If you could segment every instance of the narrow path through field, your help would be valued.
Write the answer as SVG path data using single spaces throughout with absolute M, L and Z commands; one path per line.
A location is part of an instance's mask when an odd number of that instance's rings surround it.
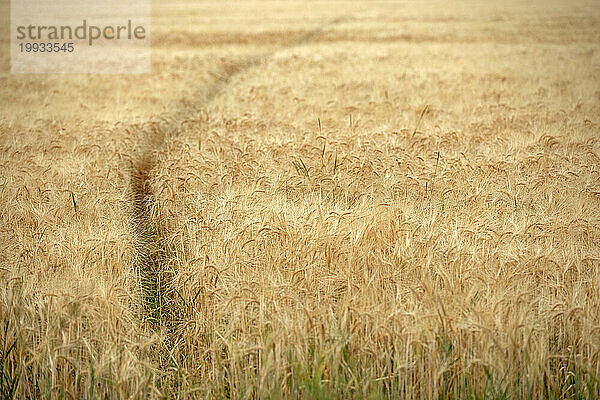
M 227 65 L 221 73 L 213 80 L 205 94 L 184 105 L 179 111 L 168 117 L 168 123 L 153 125 L 147 133 L 146 140 L 139 144 L 134 162 L 131 180 L 131 188 L 133 195 L 133 221 L 137 239 L 136 271 L 141 279 L 146 319 L 154 329 L 161 327 L 171 329 L 174 319 L 169 313 L 170 294 L 169 285 L 169 271 L 165 268 L 169 253 L 167 245 L 160 237 L 160 227 L 154 224 L 151 217 L 152 207 L 152 195 L 150 187 L 150 178 L 157 161 L 156 154 L 163 146 L 170 135 L 174 135 L 183 121 L 200 112 L 201 108 L 209 104 L 230 85 L 233 78 L 266 62 L 279 51 L 309 43 L 319 37 L 325 29 L 343 21 L 345 17 L 339 17 L 308 32 L 299 39 L 277 50 L 244 57 L 235 63 Z

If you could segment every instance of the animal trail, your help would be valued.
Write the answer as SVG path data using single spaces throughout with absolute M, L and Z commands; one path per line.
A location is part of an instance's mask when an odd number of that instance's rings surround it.
M 168 270 L 169 248 L 160 238 L 160 226 L 152 218 L 152 195 L 151 184 L 152 172 L 157 163 L 157 153 L 163 146 L 167 138 L 176 134 L 179 125 L 197 113 L 201 107 L 205 107 L 212 102 L 231 85 L 233 78 L 265 63 L 279 51 L 308 43 L 319 37 L 327 27 L 340 23 L 346 18 L 340 17 L 311 31 L 295 42 L 277 50 L 251 55 L 233 63 L 225 64 L 208 86 L 203 88 L 204 95 L 197 95 L 194 101 L 183 104 L 180 110 L 169 117 L 166 123 L 153 127 L 147 134 L 134 155 L 131 176 L 131 187 L 134 231 L 137 237 L 136 271 L 140 279 L 144 301 L 145 319 L 155 328 L 165 327 L 172 329 L 177 320 L 169 306 L 175 299 L 170 284 L 172 272 Z

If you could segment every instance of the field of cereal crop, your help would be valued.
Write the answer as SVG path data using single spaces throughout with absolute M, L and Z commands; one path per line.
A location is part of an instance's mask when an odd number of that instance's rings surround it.
M 132 75 L 10 74 L 7 30 L 1 31 L 0 114 L 0 398 L 373 398 L 442 399 L 465 398 L 597 398 L 600 394 L 600 4 L 593 1 L 418 2 L 392 1 L 180 1 L 152 2 L 152 73 Z M 1 0 L 2 22 L 8 24 L 8 1 Z

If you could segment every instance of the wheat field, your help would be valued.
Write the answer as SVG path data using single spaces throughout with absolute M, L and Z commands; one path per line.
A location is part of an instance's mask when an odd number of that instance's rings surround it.
M 137 75 L 11 75 L 8 30 L 2 29 L 0 120 L 0 397 L 5 398 L 397 399 L 551 399 L 600 397 L 600 4 L 594 1 L 414 2 L 371 1 L 175 1 L 152 3 L 152 73 Z M 3 26 L 8 24 L 8 0 L 1 0 Z

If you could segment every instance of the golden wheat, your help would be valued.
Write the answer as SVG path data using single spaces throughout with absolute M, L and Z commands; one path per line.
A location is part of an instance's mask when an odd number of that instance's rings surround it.
M 600 14 L 594 4 L 571 2 L 422 4 L 386 2 L 291 2 L 197 3 L 184 1 L 156 4 L 153 10 L 153 75 L 112 76 L 0 75 L 2 89 L 0 131 L 0 329 L 2 397 L 332 398 L 594 398 L 600 395 L 600 146 L 598 135 L 600 116 Z

